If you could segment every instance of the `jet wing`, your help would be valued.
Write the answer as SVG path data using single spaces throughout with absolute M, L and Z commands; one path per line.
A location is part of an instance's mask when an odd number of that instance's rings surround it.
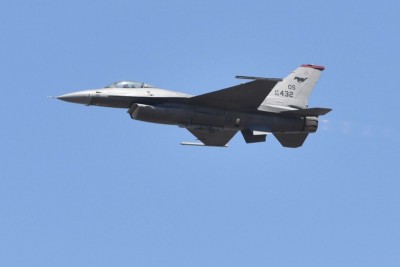
M 203 129 L 187 128 L 193 135 L 197 137 L 197 139 L 207 146 L 226 146 L 226 145 L 233 137 L 237 132 L 238 131 L 231 130 L 207 129 Z
M 216 91 L 193 97 L 189 98 L 189 103 L 196 105 L 205 106 L 215 108 L 228 110 L 243 111 L 256 110 L 279 81 L 275 79 L 259 79 L 261 80 L 256 80 L 246 83 Z

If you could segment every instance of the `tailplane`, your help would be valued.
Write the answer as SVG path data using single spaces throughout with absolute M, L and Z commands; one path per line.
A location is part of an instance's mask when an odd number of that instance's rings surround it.
M 296 148 L 302 146 L 308 135 L 308 133 L 274 133 L 275 138 L 276 137 L 283 147 Z
M 308 107 L 308 99 L 313 89 L 319 78 L 321 73 L 326 67 L 308 64 L 304 64 L 299 67 L 293 72 L 276 85 L 264 101 L 262 105 L 274 106 L 289 107 L 303 109 Z

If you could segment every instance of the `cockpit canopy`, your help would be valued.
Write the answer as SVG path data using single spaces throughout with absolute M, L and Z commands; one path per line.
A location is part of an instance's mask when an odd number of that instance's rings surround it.
M 112 83 L 112 84 L 105 87 L 106 88 L 151 88 L 155 86 L 141 82 L 131 81 L 120 81 L 118 82 Z

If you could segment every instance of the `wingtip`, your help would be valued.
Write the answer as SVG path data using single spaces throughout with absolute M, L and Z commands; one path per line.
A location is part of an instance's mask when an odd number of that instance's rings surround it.
M 191 146 L 208 147 L 223 147 L 227 148 L 228 146 L 227 144 L 223 145 L 207 145 L 203 143 L 197 142 L 182 142 L 179 144 L 186 146 Z

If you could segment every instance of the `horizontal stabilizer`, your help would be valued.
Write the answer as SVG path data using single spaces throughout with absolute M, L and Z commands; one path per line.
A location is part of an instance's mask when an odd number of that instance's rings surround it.
M 284 111 L 279 114 L 285 115 L 297 117 L 312 116 L 318 117 L 319 116 L 324 115 L 330 112 L 333 109 L 325 108 L 311 108 L 307 109 L 303 109 L 286 111 Z
M 281 144 L 281 145 L 285 147 L 296 148 L 302 146 L 304 142 L 308 135 L 308 133 L 274 133 L 274 135 Z
M 254 80 L 254 81 L 220 90 L 189 98 L 188 100 L 190 104 L 196 105 L 228 110 L 243 111 L 256 110 L 278 82 L 279 81 L 263 80 Z

